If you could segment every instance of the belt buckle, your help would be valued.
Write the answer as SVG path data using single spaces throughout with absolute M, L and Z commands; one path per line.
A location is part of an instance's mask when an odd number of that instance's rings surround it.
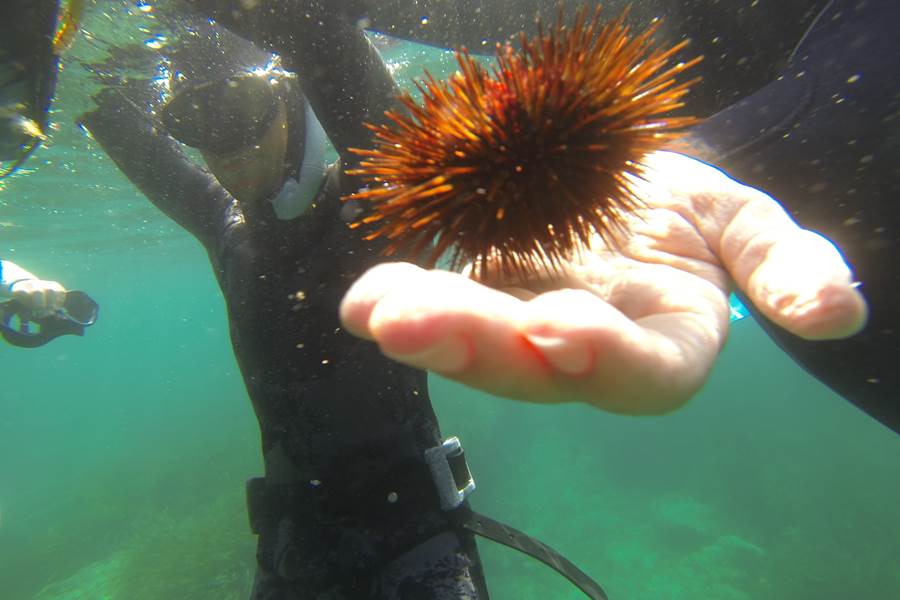
M 462 447 L 458 437 L 454 436 L 446 439 L 441 445 L 425 450 L 425 460 L 431 472 L 433 480 L 437 489 L 441 507 L 445 511 L 450 511 L 458 508 L 475 489 L 475 482 L 468 467 Z

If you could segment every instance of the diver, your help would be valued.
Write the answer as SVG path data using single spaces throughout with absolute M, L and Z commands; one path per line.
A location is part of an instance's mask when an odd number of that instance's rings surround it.
M 57 281 L 43 280 L 10 261 L 0 259 L 0 335 L 9 343 L 22 347 L 34 348 L 42 345 L 62 335 L 83 335 L 85 328 L 96 322 L 99 306 L 91 297 L 79 290 L 68 290 Z
M 55 88 L 60 55 L 72 42 L 83 7 L 83 0 L 73 0 L 63 3 L 58 0 L 12 0 L 4 5 L 4 17 L 0 22 L 0 180 L 10 175 L 46 140 L 49 111 Z
M 381 261 L 378 245 L 367 243 L 346 225 L 359 211 L 339 200 L 356 184 L 343 174 L 340 162 L 324 167 L 325 132 L 292 75 L 281 70 L 277 58 L 204 19 L 182 22 L 186 32 L 164 59 L 171 72 L 171 97 L 160 106 L 154 88 L 132 78 L 127 86 L 104 89 L 94 98 L 98 108 L 82 116 L 81 123 L 127 176 L 160 209 L 198 239 L 206 249 L 226 302 L 233 348 L 260 425 L 266 476 L 249 481 L 247 489 L 251 528 L 259 537 L 253 598 L 349 598 L 487 600 L 488 593 L 474 537 L 480 535 L 522 551 L 554 568 L 594 600 L 607 598 L 601 587 L 554 550 L 525 534 L 471 510 L 466 497 L 475 488 L 457 438 L 442 439 L 428 395 L 425 372 L 396 363 L 380 353 L 377 347 L 342 330 L 337 309 L 343 293 L 365 269 Z M 338 34 L 352 35 L 377 58 L 362 30 L 340 18 L 330 23 Z M 360 114 L 341 131 L 328 136 L 358 146 L 367 142 L 362 138 L 352 141 L 364 118 Z M 384 106 L 393 102 L 393 83 L 381 62 L 382 84 Z M 345 93 L 309 77 L 303 87 L 319 89 L 320 96 Z M 179 143 L 198 149 L 209 172 L 186 157 Z
M 104 89 L 96 98 L 97 108 L 82 117 L 82 123 L 127 176 L 161 210 L 198 239 L 206 249 L 226 303 L 233 348 L 260 425 L 265 474 L 247 485 L 251 528 L 259 537 L 253 598 L 429 598 L 455 600 L 488 598 L 473 533 L 441 506 L 446 502 L 465 511 L 466 480 L 459 447 L 444 444 L 428 396 L 425 372 L 388 360 L 372 345 L 343 331 L 336 309 L 350 283 L 379 260 L 378 247 L 364 242 L 347 227 L 340 196 L 346 192 L 339 169 L 324 167 L 324 135 L 293 76 L 280 72 L 271 56 L 225 30 L 198 19 L 171 57 L 173 98 L 158 109 L 159 119 L 147 109 L 153 95 L 150 89 Z M 208 170 L 189 159 L 171 133 L 202 152 Z M 439 495 L 432 468 L 442 468 L 447 489 Z M 348 143 L 349 126 L 331 137 Z

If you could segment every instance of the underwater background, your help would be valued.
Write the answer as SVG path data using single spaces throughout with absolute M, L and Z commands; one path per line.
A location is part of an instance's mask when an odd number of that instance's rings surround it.
M 83 338 L 65 337 L 31 351 L 0 344 L 0 599 L 246 599 L 253 575 L 255 542 L 248 525 L 243 493 L 245 479 L 261 474 L 257 426 L 231 350 L 222 299 L 201 246 L 153 208 L 73 122 L 96 90 L 79 63 L 97 59 L 118 39 L 165 43 L 139 2 L 92 3 L 79 40 L 65 57 L 52 120 L 51 144 L 37 151 L 23 171 L 0 185 L 0 255 L 43 277 L 89 293 L 101 303 L 100 319 Z M 581 406 L 535 406 L 494 398 L 432 376 L 430 386 L 444 434 L 461 437 L 479 488 L 471 498 L 475 509 L 536 536 L 556 548 L 602 584 L 613 600 L 900 599 L 900 438 L 815 381 L 781 352 L 750 318 L 738 321 L 708 385 L 688 406 L 668 416 L 628 418 Z M 480 544 L 493 600 L 576 599 L 584 596 L 554 572 L 521 554 L 486 541 Z M 384 55 L 404 87 L 426 67 L 439 76 L 454 70 L 451 54 L 403 42 L 384 47 Z

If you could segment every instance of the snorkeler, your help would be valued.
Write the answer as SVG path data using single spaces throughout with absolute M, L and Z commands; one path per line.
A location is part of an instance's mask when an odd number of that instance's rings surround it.
M 71 0 L 64 5 L 58 0 L 9 0 L 3 7 L 4 17 L 0 22 L 0 179 L 12 174 L 45 139 L 50 106 L 54 93 L 60 54 L 64 51 L 73 38 L 83 6 L 83 0 Z
M 174 94 L 155 120 L 132 90 L 105 89 L 95 98 L 99 107 L 81 118 L 84 125 L 130 179 L 160 209 L 197 238 L 207 250 L 226 303 L 234 351 L 260 424 L 266 477 L 250 480 L 247 491 L 251 528 L 259 537 L 253 598 L 426 598 L 453 600 L 485 600 L 488 595 L 474 537 L 476 532 L 529 552 L 558 569 L 594 599 L 606 598 L 601 589 L 562 557 L 535 540 L 469 510 L 466 496 L 473 488 L 461 448 L 454 438 L 443 442 L 429 398 L 425 372 L 386 359 L 374 345 L 344 332 L 336 309 L 344 292 L 364 270 L 380 261 L 377 245 L 366 243 L 346 226 L 348 215 L 339 198 L 346 190 L 339 168 L 323 169 L 324 134 L 293 78 L 272 67 L 272 57 L 226 31 L 201 21 L 171 58 Z M 187 158 L 168 131 L 199 150 L 216 178 Z M 355 25 L 341 21 L 333 26 L 366 41 Z M 332 136 L 349 143 L 350 126 Z M 385 102 L 391 102 L 392 85 L 385 85 Z M 321 97 L 340 92 L 338 88 L 324 89 Z

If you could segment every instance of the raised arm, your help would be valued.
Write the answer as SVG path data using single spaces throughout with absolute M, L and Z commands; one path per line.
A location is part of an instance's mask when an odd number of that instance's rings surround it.
M 117 90 L 105 89 L 94 98 L 98 108 L 81 116 L 80 121 L 128 178 L 141 190 L 154 205 L 200 241 L 208 250 L 212 249 L 225 221 L 225 212 L 233 208 L 234 200 L 215 178 L 188 158 L 171 137 L 159 131 L 147 113 Z

